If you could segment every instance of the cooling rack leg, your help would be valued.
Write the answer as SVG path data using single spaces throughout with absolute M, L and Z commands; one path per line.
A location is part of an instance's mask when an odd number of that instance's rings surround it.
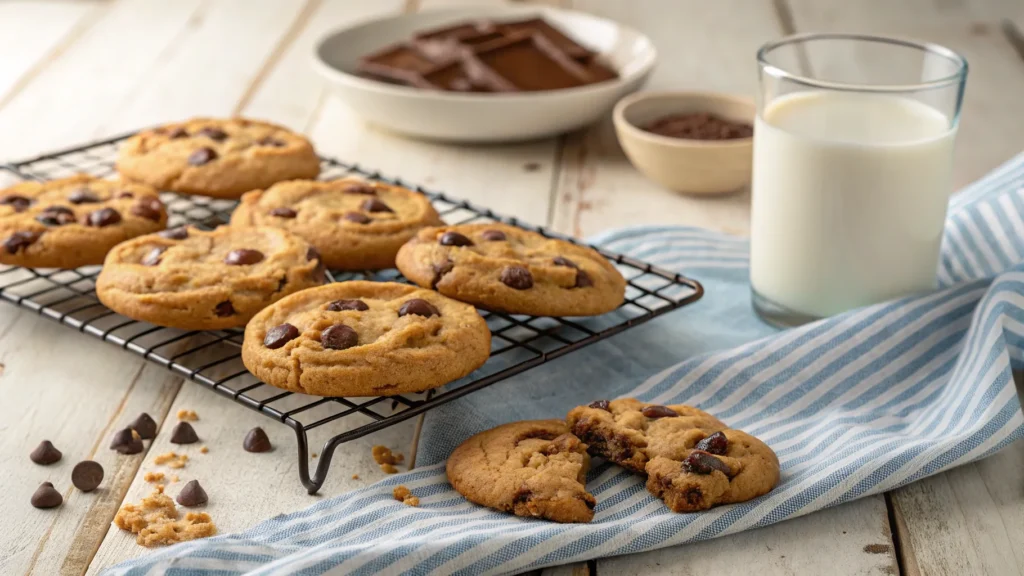
M 298 467 L 300 480 L 307 490 L 310 495 L 315 494 L 319 490 L 323 483 L 325 476 L 318 471 L 316 477 L 311 478 L 309 472 L 309 456 L 306 432 L 301 425 L 297 423 L 293 424 L 289 423 L 295 432 L 296 436 L 298 457 Z M 324 455 L 329 461 L 329 456 Z

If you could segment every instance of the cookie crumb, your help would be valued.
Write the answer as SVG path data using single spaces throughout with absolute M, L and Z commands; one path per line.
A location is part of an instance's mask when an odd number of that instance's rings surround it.
M 383 463 L 385 464 L 380 464 L 380 469 L 388 474 L 395 474 L 399 470 L 392 465 L 387 463 Z
M 185 467 L 189 458 L 183 454 L 179 455 L 173 451 L 158 455 L 154 459 L 154 464 L 159 465 L 165 465 L 173 469 L 180 469 Z
M 359 475 L 357 474 L 353 474 L 351 478 L 354 480 L 356 480 L 360 479 Z
M 147 471 L 144 476 L 144 481 L 151 483 L 160 482 L 164 480 L 165 474 L 161 472 L 157 472 Z
M 197 421 L 199 418 L 196 412 L 192 410 L 182 409 L 177 412 L 177 419 L 181 421 Z
M 182 519 L 173 500 L 163 493 L 163 486 L 157 486 L 153 493 L 146 497 L 138 504 L 127 503 L 122 506 L 114 518 L 114 524 L 121 529 L 136 534 L 136 543 L 146 547 L 154 547 L 207 537 L 216 534 L 216 527 L 207 513 L 188 512 Z
M 381 469 L 390 474 L 396 473 L 398 471 L 394 468 L 394 464 L 403 462 L 405 456 L 400 453 L 394 453 L 387 447 L 381 445 L 377 445 L 372 448 L 372 455 L 377 464 L 381 465 Z
M 171 483 L 176 483 L 180 481 L 179 477 L 176 474 L 171 476 Z
M 414 496 L 408 488 L 403 485 L 398 485 L 393 490 L 393 499 L 400 501 L 404 504 L 410 506 L 418 506 L 420 502 L 418 497 Z
M 311 453 L 311 458 L 315 459 L 319 455 L 315 452 Z
M 207 446 L 203 446 L 200 448 L 200 452 L 204 454 L 205 454 L 209 452 L 209 450 Z

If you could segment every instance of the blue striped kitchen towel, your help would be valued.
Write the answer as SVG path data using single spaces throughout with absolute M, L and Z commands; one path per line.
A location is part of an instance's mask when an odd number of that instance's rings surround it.
M 1010 370 L 1024 367 L 1024 153 L 954 197 L 944 241 L 939 291 L 857 310 L 796 329 L 777 332 L 758 322 L 749 307 L 746 240 L 690 228 L 638 228 L 607 234 L 596 240 L 610 248 L 684 272 L 703 281 L 709 294 L 700 303 L 435 410 L 428 416 L 420 449 L 425 466 L 317 504 L 300 512 L 272 518 L 245 532 L 177 545 L 110 569 L 111 574 L 353 574 L 509 574 L 540 567 L 647 550 L 710 538 L 766 525 L 896 487 L 989 455 L 1024 435 L 1024 420 Z M 645 490 L 642 478 L 606 463 L 592 469 L 587 486 L 599 501 L 592 524 L 566 525 L 509 516 L 465 502 L 446 482 L 443 461 L 453 446 L 476 431 L 513 419 L 562 416 L 573 405 L 616 396 L 636 396 L 652 402 L 693 404 L 765 440 L 779 454 L 783 477 L 774 491 L 756 500 L 693 514 L 674 514 Z M 393 501 L 391 489 L 404 483 L 422 499 L 418 508 Z

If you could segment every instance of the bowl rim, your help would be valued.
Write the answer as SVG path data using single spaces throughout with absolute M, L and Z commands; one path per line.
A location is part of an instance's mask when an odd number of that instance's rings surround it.
M 435 9 L 412 13 L 391 14 L 359 21 L 327 32 L 316 41 L 312 55 L 313 66 L 325 78 L 364 91 L 385 95 L 435 101 L 499 104 L 509 102 L 521 103 L 544 98 L 571 97 L 588 93 L 613 92 L 646 77 L 657 63 L 658 57 L 657 49 L 648 35 L 614 20 L 580 11 L 534 5 L 514 6 L 501 4 L 489 6 L 467 6 Z M 533 14 L 540 16 L 550 13 L 576 15 L 611 23 L 619 31 L 630 32 L 646 43 L 647 49 L 636 58 L 643 59 L 638 67 L 629 74 L 621 75 L 616 79 L 578 87 L 531 92 L 485 94 L 441 91 L 390 84 L 358 76 L 328 64 L 321 55 L 326 43 L 337 36 L 365 26 L 390 20 L 418 15 L 449 13 L 453 15 L 467 12 L 492 13 L 497 15 L 522 16 Z
M 652 133 L 642 129 L 626 119 L 625 114 L 628 108 L 642 101 L 653 99 L 673 99 L 712 98 L 750 106 L 756 115 L 756 104 L 752 98 L 741 95 L 710 91 L 660 90 L 662 91 L 642 91 L 625 96 L 617 102 L 613 110 L 613 122 L 617 130 L 627 133 L 631 138 L 644 140 L 654 144 L 683 149 L 706 148 L 719 148 L 723 149 L 748 147 L 753 145 L 753 136 L 726 140 L 703 140 L 676 138 Z

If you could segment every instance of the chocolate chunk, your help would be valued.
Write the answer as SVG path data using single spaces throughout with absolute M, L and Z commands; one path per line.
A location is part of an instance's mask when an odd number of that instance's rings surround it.
M 352 222 L 360 224 L 365 224 L 370 222 L 371 218 L 359 212 L 349 212 L 343 215 L 343 219 Z
M 236 312 L 231 302 L 229 300 L 218 303 L 215 307 L 214 311 L 216 316 L 221 317 L 228 317 L 234 315 Z
M 186 507 L 193 507 L 208 503 L 208 496 L 206 492 L 202 487 L 197 480 L 191 480 L 182 488 L 176 498 L 177 503 Z
M 598 400 L 589 404 L 588 407 L 602 410 L 610 412 L 609 400 Z
M 561 256 L 558 256 L 553 259 L 553 264 L 557 266 L 567 267 L 575 269 L 578 269 L 579 267 L 576 263 L 569 259 Z
M 29 231 L 19 231 L 13 233 L 4 243 L 4 247 L 9 254 L 15 254 L 20 250 L 24 250 L 38 240 L 42 234 L 41 232 Z
M 130 209 L 131 214 L 156 222 L 159 222 L 162 216 L 163 204 L 158 200 L 154 198 L 143 198 Z
M 203 147 L 196 150 L 190 154 L 187 161 L 190 166 L 202 166 L 218 158 L 218 154 L 212 149 L 207 147 Z
M 457 246 L 461 247 L 466 246 L 472 246 L 473 242 L 466 236 L 457 232 L 450 231 L 444 233 L 439 239 L 439 244 L 446 246 Z
M 70 224 L 76 222 L 76 219 L 73 212 L 63 207 L 50 207 L 53 208 L 61 208 L 61 211 L 47 209 L 35 218 L 36 220 L 44 225 L 53 227 Z
M 272 446 L 268 436 L 261 427 L 256 427 L 248 432 L 243 442 L 243 446 L 244 450 L 254 453 L 261 453 L 270 451 Z
M 59 507 L 63 501 L 62 495 L 54 488 L 52 483 L 48 482 L 43 482 L 31 497 L 31 503 L 33 507 L 44 509 Z
M 89 213 L 86 219 L 87 225 L 95 227 L 104 227 L 116 224 L 121 222 L 122 218 L 120 214 L 117 210 L 107 207 Z
M 80 188 L 71 192 L 68 197 L 68 201 L 76 205 L 86 203 L 95 203 L 100 201 L 100 198 L 91 191 L 84 188 Z
M 62 453 L 48 440 L 43 440 L 30 454 L 30 459 L 37 464 L 46 465 L 54 463 L 58 461 L 62 458 Z
M 481 237 L 488 241 L 503 241 L 507 239 L 506 234 L 499 230 L 486 230 L 481 233 Z
M 288 219 L 292 219 L 297 216 L 297 212 L 291 208 L 285 207 L 277 207 L 270 211 L 270 215 L 282 218 Z
M 141 438 L 137 433 L 133 434 L 133 429 L 129 427 L 118 431 L 113 437 L 110 448 L 122 454 L 136 454 L 142 452 L 144 448 Z
M 684 497 L 687 502 L 690 506 L 697 506 L 702 503 L 703 497 L 701 489 L 698 487 L 693 487 L 684 492 Z
M 365 311 L 369 309 L 368 305 L 360 299 L 341 299 L 329 303 L 326 309 L 329 311 L 344 311 L 348 310 L 357 311 Z
M 731 470 L 728 465 L 714 456 L 706 452 L 695 450 L 688 455 L 682 462 L 682 469 L 687 472 L 703 475 L 711 474 L 715 469 L 727 475 L 731 475 Z
M 198 442 L 199 438 L 191 424 L 185 421 L 181 421 L 176 424 L 171 433 L 170 442 L 176 444 L 190 444 Z
M 236 249 L 227 254 L 223 261 L 229 265 L 250 265 L 258 263 L 264 259 L 264 255 L 260 251 L 249 249 Z
M 533 276 L 527 268 L 520 266 L 507 266 L 502 270 L 499 278 L 502 283 L 511 288 L 518 290 L 525 290 L 533 287 Z
M 343 189 L 343 193 L 350 194 L 376 195 L 376 189 L 370 185 L 361 183 L 354 183 L 348 185 Z
M 169 229 L 159 232 L 160 236 L 168 239 L 181 240 L 188 238 L 188 230 L 186 226 L 180 226 L 173 228 Z
M 428 317 L 436 315 L 440 316 L 439 310 L 432 304 L 426 300 L 415 298 L 404 302 L 399 309 L 399 316 L 405 316 L 410 314 Z
M 135 430 L 139 435 L 141 439 L 147 440 L 151 440 L 156 437 L 157 429 L 157 424 L 148 413 L 143 412 L 139 414 L 135 420 L 131 423 L 130 428 Z
M 47 207 L 43 210 L 43 213 L 63 214 L 67 215 L 74 216 L 74 211 L 69 208 L 62 206 L 56 205 L 51 206 Z
M 90 460 L 86 460 L 78 463 L 73 469 L 71 476 L 74 486 L 83 492 L 90 492 L 96 489 L 102 481 L 104 476 L 104 472 L 103 468 L 99 463 Z
M 717 455 L 724 455 L 728 447 L 728 440 L 724 433 L 719 431 L 701 440 L 695 445 L 695 449 Z
M 650 405 L 643 408 L 641 412 L 645 417 L 655 419 L 666 417 L 675 417 L 680 415 L 673 410 L 665 406 L 655 405 Z
M 336 324 L 322 331 L 321 336 L 321 343 L 325 349 L 342 350 L 357 346 L 359 338 L 355 330 L 344 324 Z
M 277 349 L 283 346 L 288 342 L 299 336 L 299 331 L 295 326 L 285 323 L 269 329 L 266 333 L 264 340 L 264 346 L 271 349 Z
M 362 210 L 373 213 L 376 212 L 394 212 L 387 204 L 376 198 L 371 198 L 364 201 L 361 207 Z
M 577 288 L 582 288 L 589 287 L 593 286 L 593 282 L 591 278 L 587 272 L 583 270 L 578 270 L 576 275 L 575 286 Z
M 448 259 L 445 262 L 431 265 L 434 273 L 431 283 L 431 288 L 436 289 L 437 285 L 445 275 L 451 272 L 454 267 L 454 263 Z
M 125 191 L 118 193 L 117 198 L 125 198 L 129 199 L 134 198 L 134 194 L 132 192 L 126 191 Z
M 0 205 L 10 205 L 17 212 L 23 212 L 32 204 L 32 200 L 24 196 L 16 195 L 8 195 L 0 199 Z
M 222 130 L 218 128 L 212 127 L 204 127 L 196 134 L 199 136 L 204 136 L 214 140 L 218 142 L 222 141 L 228 138 L 228 134 Z
M 188 137 L 189 135 L 188 131 L 183 128 L 179 127 L 173 130 L 168 134 L 168 138 L 172 139 L 176 139 Z
M 277 147 L 284 147 L 285 143 L 280 140 L 268 137 L 258 140 L 257 144 L 262 146 Z
M 143 266 L 154 266 L 159 264 L 162 255 L 166 249 L 165 247 L 155 247 L 143 257 L 140 262 Z

